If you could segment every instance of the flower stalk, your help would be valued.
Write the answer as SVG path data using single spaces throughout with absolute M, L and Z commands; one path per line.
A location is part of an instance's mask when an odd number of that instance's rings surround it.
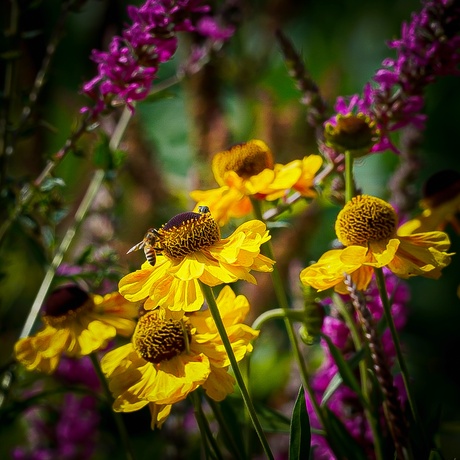
M 268 459 L 274 460 L 274 458 L 267 440 L 255 410 L 243 377 L 241 373 L 223 322 L 211 287 L 210 287 L 199 280 L 200 287 L 210 310 L 216 326 L 228 356 L 238 385 L 244 402 L 256 432 L 262 445 L 264 451 Z
M 212 448 L 214 452 L 215 457 L 219 460 L 223 460 L 223 457 L 219 447 L 212 433 L 208 422 L 203 410 L 200 397 L 196 391 L 189 394 L 194 408 L 195 417 L 200 430 L 202 440 L 202 444 L 205 452 L 205 458 L 207 459 L 212 456 L 210 449 Z
M 303 387 L 306 389 L 316 413 L 323 426 L 325 426 L 325 418 L 322 410 L 317 400 L 313 389 L 311 385 L 308 371 L 305 363 L 302 357 L 297 339 L 295 333 L 293 325 L 288 315 L 289 307 L 289 303 L 280 273 L 275 263 L 271 276 L 276 297 L 282 310 L 285 312 L 284 321 L 289 340 L 293 350 L 295 359 L 299 367 Z M 261 249 L 269 259 L 275 260 L 271 241 L 268 241 Z M 263 219 L 260 203 L 257 199 L 251 200 L 253 206 L 255 217 L 261 220 Z
M 134 460 L 134 457 L 126 427 L 124 423 L 122 418 L 121 413 L 112 411 L 113 418 L 117 428 L 121 443 L 124 449 L 126 460 Z M 90 356 L 94 369 L 98 376 L 105 395 L 107 401 L 109 406 L 111 406 L 113 402 L 113 397 L 110 390 L 106 379 L 102 371 L 97 357 L 95 353 L 91 353 Z

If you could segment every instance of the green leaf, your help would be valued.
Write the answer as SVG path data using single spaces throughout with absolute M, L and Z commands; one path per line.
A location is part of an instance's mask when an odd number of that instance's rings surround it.
M 301 386 L 299 390 L 292 414 L 290 430 L 289 455 L 289 460 L 301 460 L 308 459 L 310 455 L 311 436 L 310 423 L 306 405 L 304 388 Z
M 112 150 L 110 147 L 110 141 L 109 137 L 105 133 L 101 133 L 99 140 L 94 149 L 93 156 L 93 161 L 96 167 L 100 168 L 106 171 L 110 171 L 118 169 L 123 163 L 126 157 L 126 153 L 122 150 L 118 149 Z
M 339 454 L 338 458 L 344 458 L 356 460 L 368 460 L 368 458 L 365 454 L 362 449 L 343 424 L 331 410 L 325 407 L 325 419 L 326 431 L 328 434 L 328 442 L 334 453 Z
M 328 386 L 324 392 L 322 397 L 321 406 L 324 406 L 328 402 L 330 398 L 338 388 L 343 381 L 342 376 L 338 372 L 331 380 Z M 351 369 L 355 369 L 358 365 L 360 360 L 364 358 L 364 351 L 365 350 L 361 349 L 350 358 L 347 362 Z
M 109 145 L 109 138 L 106 134 L 102 133 L 101 134 L 98 142 L 95 146 L 93 154 L 93 159 L 95 166 L 104 170 L 109 169 L 111 162 L 111 155 Z
M 214 402 L 208 398 L 208 401 L 211 405 L 221 428 L 221 432 L 220 435 L 228 450 L 236 460 L 245 458 L 245 450 L 242 425 L 238 419 L 238 415 L 235 406 L 230 400 L 230 397 L 225 399 L 219 403 Z
M 441 453 L 437 450 L 432 450 L 430 451 L 429 460 L 444 460 L 444 458 Z
M 355 392 L 362 402 L 364 401 L 362 394 L 360 385 L 354 373 L 352 368 L 348 362 L 344 358 L 340 350 L 334 345 L 332 341 L 328 336 L 322 335 L 322 337 L 326 340 L 331 354 L 338 368 L 344 384 L 351 388 Z

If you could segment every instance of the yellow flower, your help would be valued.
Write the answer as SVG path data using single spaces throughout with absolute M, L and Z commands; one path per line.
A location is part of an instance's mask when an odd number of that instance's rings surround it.
M 334 287 L 338 293 L 347 293 L 346 288 L 343 282 L 344 274 L 350 274 L 358 289 L 362 290 L 366 289 L 373 275 L 373 268 L 386 266 L 394 273 L 403 278 L 419 275 L 436 279 L 441 275 L 441 270 L 450 263 L 450 254 L 446 253 L 450 245 L 449 237 L 440 231 L 419 233 L 408 236 L 399 235 L 397 231 L 398 220 L 395 212 L 391 205 L 378 198 L 366 195 L 359 195 L 348 202 L 338 215 L 335 226 L 337 237 L 346 248 L 328 251 L 314 264 L 301 271 L 300 278 L 303 284 L 311 286 L 319 291 Z
M 15 351 L 16 359 L 28 369 L 51 373 L 56 369 L 62 355 L 78 358 L 104 348 L 108 342 L 118 334 L 128 337 L 133 332 L 138 311 L 138 305 L 127 301 L 117 292 L 103 296 L 88 294 L 76 285 L 60 286 L 51 293 L 44 306 L 44 313 L 41 318 L 45 326 L 34 335 L 19 340 L 15 345 Z
M 211 286 L 245 280 L 255 284 L 256 280 L 250 271 L 272 272 L 274 262 L 260 253 L 260 246 L 271 238 L 263 222 L 256 220 L 249 221 L 241 225 L 227 238 L 221 240 L 219 227 L 206 208 L 198 213 L 190 212 L 182 213 L 174 217 L 159 230 L 151 230 L 157 240 L 153 247 L 157 255 L 155 265 L 145 262 L 140 269 L 123 277 L 119 284 L 119 292 L 130 301 L 142 301 L 147 299 L 143 307 L 148 310 L 161 306 L 176 312 L 199 310 L 203 304 L 204 298 L 199 285 L 199 281 Z
M 202 205 L 208 206 L 219 225 L 224 225 L 232 217 L 242 217 L 252 212 L 252 205 L 249 197 L 271 201 L 285 197 L 292 191 L 296 191 L 305 197 L 315 197 L 316 193 L 313 187 L 315 176 L 322 164 L 322 158 L 318 155 L 307 156 L 300 160 L 295 160 L 285 165 L 279 164 L 274 164 L 272 152 L 264 142 L 259 140 L 252 140 L 246 143 L 236 145 L 226 151 L 220 152 L 213 157 L 212 168 L 216 180 L 220 187 L 216 189 L 202 191 L 198 190 L 192 191 L 190 195 L 197 203 L 197 208 Z
M 443 170 L 431 176 L 424 186 L 424 197 L 421 202 L 421 205 L 424 210 L 420 215 L 402 225 L 398 231 L 402 234 L 418 233 L 435 230 L 444 230 L 447 224 L 451 224 L 456 233 L 460 235 L 460 221 L 458 217 L 460 210 L 460 172 L 449 170 Z
M 209 310 L 186 314 L 179 320 L 172 317 L 167 309 L 157 309 L 145 313 L 140 317 L 130 343 L 107 353 L 101 361 L 101 367 L 109 382 L 109 386 L 114 398 L 113 410 L 120 412 L 133 412 L 149 404 L 152 417 L 152 428 L 160 427 L 169 414 L 172 405 L 186 398 L 188 394 L 201 386 L 209 397 L 217 401 L 223 400 L 234 388 L 234 377 L 228 373 L 230 362 Z M 237 361 L 241 360 L 247 353 L 252 351 L 251 340 L 257 337 L 259 332 L 242 323 L 249 310 L 249 303 L 243 295 L 236 296 L 229 286 L 225 286 L 221 291 L 216 301 Z

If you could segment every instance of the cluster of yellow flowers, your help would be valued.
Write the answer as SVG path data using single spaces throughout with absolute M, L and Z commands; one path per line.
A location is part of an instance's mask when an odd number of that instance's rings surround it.
M 248 216 L 253 210 L 252 200 L 285 200 L 293 194 L 307 198 L 317 197 L 315 181 L 322 165 L 322 157 L 311 155 L 284 165 L 275 163 L 270 148 L 261 140 L 252 140 L 215 155 L 212 164 L 213 173 L 220 188 L 206 191 L 192 191 L 191 196 L 197 203 L 195 210 L 177 215 L 138 246 L 144 248 L 148 259 L 140 269 L 123 277 L 119 284 L 119 292 L 103 296 L 88 294 L 78 286 L 62 286 L 51 294 L 43 310 L 43 328 L 33 336 L 20 339 L 15 346 L 16 357 L 27 369 L 51 373 L 56 369 L 61 356 L 79 357 L 103 350 L 117 334 L 132 338 L 129 342 L 106 353 L 100 362 L 114 398 L 113 410 L 127 412 L 149 406 L 152 416 L 152 428 L 161 426 L 169 414 L 172 406 L 201 386 L 213 400 L 220 401 L 233 391 L 234 377 L 229 373 L 230 361 L 221 337 L 209 309 L 202 309 L 205 302 L 202 286 L 225 285 L 217 296 L 216 303 L 237 362 L 253 349 L 251 342 L 259 332 L 244 324 L 250 305 L 244 296 L 235 294 L 228 284 L 240 280 L 256 283 L 251 271 L 272 272 L 274 261 L 261 253 L 261 246 L 271 238 L 264 222 L 257 220 L 245 221 L 229 237 L 221 238 L 221 227 L 232 218 Z M 335 226 L 337 237 L 344 247 L 328 251 L 315 263 L 300 272 L 300 282 L 319 291 L 331 288 L 345 293 L 344 276 L 350 274 L 358 289 L 363 290 L 370 284 L 374 267 L 386 267 L 402 278 L 418 275 L 437 278 L 450 261 L 448 236 L 436 228 L 427 229 L 428 212 L 436 216 L 436 226 L 447 220 L 433 208 L 413 223 L 398 228 L 397 214 L 390 204 L 377 197 L 358 195 L 349 201 L 338 215 Z M 446 216 L 454 214 L 459 208 L 457 196 L 450 206 L 443 201 Z M 413 233 L 420 226 L 424 232 Z

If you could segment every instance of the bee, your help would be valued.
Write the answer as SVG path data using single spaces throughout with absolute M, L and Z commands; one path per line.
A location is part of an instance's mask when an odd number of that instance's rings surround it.
M 150 228 L 145 235 L 142 241 L 131 248 L 127 253 L 128 254 L 138 250 L 143 249 L 147 260 L 151 266 L 155 266 L 156 262 L 156 255 L 162 253 L 161 242 L 161 236 L 158 230 L 154 228 Z M 180 223 L 185 218 L 190 218 L 192 214 L 197 217 L 197 213 L 190 213 L 182 213 L 174 217 L 163 226 L 164 229 L 168 229 Z M 211 212 L 207 206 L 198 206 L 198 213 L 201 214 L 206 214 Z
M 155 266 L 156 260 L 156 252 L 159 252 L 158 248 L 155 250 L 155 246 L 158 240 L 159 234 L 157 230 L 153 228 L 150 228 L 145 235 L 142 241 L 137 244 L 130 249 L 127 253 L 128 254 L 138 250 L 143 249 L 147 260 L 151 264 L 149 265 Z

